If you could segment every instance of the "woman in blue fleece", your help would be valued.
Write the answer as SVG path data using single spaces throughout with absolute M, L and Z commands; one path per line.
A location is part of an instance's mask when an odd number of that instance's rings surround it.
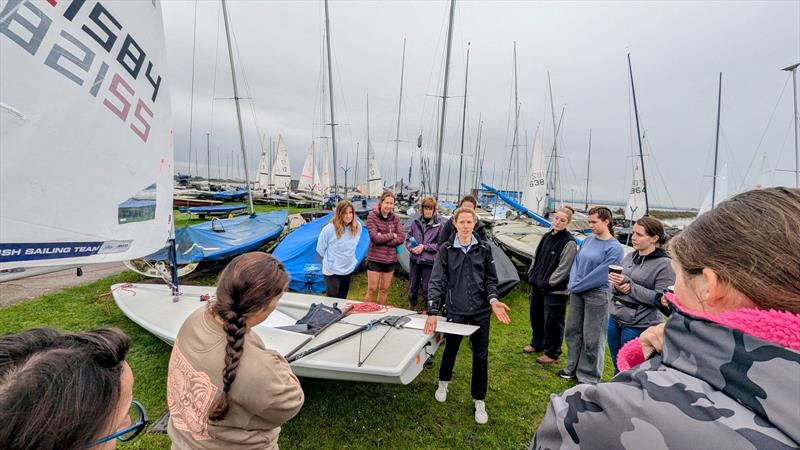
M 322 260 L 322 268 L 326 285 L 326 296 L 336 298 L 347 298 L 352 274 L 356 267 L 357 261 L 355 254 L 361 235 L 361 226 L 355 218 L 353 205 L 349 201 L 343 200 L 337 204 L 333 218 L 322 230 L 318 238 L 316 249 Z
M 570 294 L 568 319 L 566 327 L 567 359 L 565 368 L 558 373 L 561 378 L 576 379 L 580 383 L 596 384 L 600 379 L 604 364 L 604 353 L 608 313 L 608 266 L 621 264 L 623 257 L 622 245 L 613 237 L 612 226 L 612 211 L 605 207 L 595 207 L 589 210 L 588 222 L 593 234 L 583 241 L 575 258 L 570 273 L 568 287 Z

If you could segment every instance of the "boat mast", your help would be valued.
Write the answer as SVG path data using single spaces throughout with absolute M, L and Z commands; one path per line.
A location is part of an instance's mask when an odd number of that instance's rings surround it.
M 207 181 L 209 188 L 210 191 L 211 185 L 210 180 L 211 182 L 210 161 L 210 133 L 206 132 L 207 154 Z
M 448 90 L 449 70 L 454 16 L 455 0 L 451 0 L 449 15 L 449 20 L 447 38 L 444 81 L 441 113 L 440 122 L 439 139 L 437 153 L 435 188 L 435 198 L 439 198 L 442 155 L 444 139 L 444 133 L 446 114 L 446 103 L 448 96 Z
M 464 96 L 463 104 L 462 121 L 461 144 L 458 183 L 458 199 L 461 200 L 462 174 L 463 169 L 464 149 L 465 121 L 466 119 L 467 95 L 469 64 L 469 56 L 470 48 L 469 50 L 470 43 L 468 42 L 466 61 L 465 77 Z
M 587 163 L 586 189 L 585 192 L 585 210 L 589 211 L 588 210 L 589 185 L 590 175 L 590 169 L 591 147 L 591 129 L 590 127 L 589 134 L 588 152 Z
M 519 178 L 518 174 L 519 168 L 519 154 L 517 146 L 518 144 L 518 134 L 519 116 L 520 108 L 518 98 L 518 87 L 517 62 L 516 41 L 513 41 L 513 48 L 514 78 L 515 117 L 514 132 L 512 142 L 512 160 L 516 157 L 517 159 L 515 166 L 515 177 L 514 182 L 510 185 L 514 187 L 514 190 L 519 190 Z M 511 173 L 509 170 L 509 178 Z
M 632 95 L 634 106 L 636 124 L 638 141 L 640 162 L 641 166 L 643 185 L 642 187 L 644 192 L 645 204 L 646 209 L 644 215 L 649 217 L 649 203 L 646 180 L 642 146 L 642 137 L 641 137 L 637 103 L 636 99 L 634 82 L 633 79 L 631 62 L 629 52 L 627 56 L 631 85 Z
M 716 125 L 715 153 L 714 156 L 714 169 L 712 181 L 712 195 L 711 208 L 713 209 L 716 205 L 716 190 L 718 158 L 719 133 L 720 127 L 721 101 L 721 86 L 722 72 L 719 73 L 718 96 L 718 109 Z
M 230 65 L 234 95 L 241 150 L 242 154 L 244 171 L 247 190 L 248 192 L 249 204 L 251 215 L 255 215 L 252 191 L 250 184 L 247 162 L 247 157 L 240 108 L 237 80 L 236 76 L 232 49 L 228 15 L 227 11 L 226 0 L 221 0 L 222 8 L 227 40 L 227 45 L 229 53 Z
M 794 124 L 795 138 L 796 165 L 795 170 L 796 188 L 800 188 L 800 131 L 798 123 L 800 120 L 800 116 L 798 116 L 798 103 L 796 79 L 796 75 L 797 69 L 800 63 L 782 69 L 782 70 L 792 72 L 793 92 L 793 97 L 794 115 L 793 120 Z
M 325 30 L 328 62 L 327 67 L 329 86 L 329 97 L 331 121 L 331 137 L 334 167 L 333 175 L 334 181 L 334 196 L 338 198 L 338 186 L 336 165 L 338 161 L 335 134 L 334 104 L 333 97 L 334 99 L 332 76 L 331 43 L 330 38 L 331 34 L 329 20 L 329 15 L 328 0 L 324 0 L 325 12 Z
M 548 164 L 550 183 L 550 190 L 551 198 L 553 201 L 553 205 L 555 205 L 555 200 L 558 176 L 557 174 L 558 170 L 557 166 L 558 158 L 557 147 L 558 129 L 560 125 L 560 120 L 557 125 L 555 114 L 554 105 L 554 101 L 552 93 L 552 88 L 550 78 L 549 69 L 547 72 L 547 78 L 548 90 L 550 99 L 552 120 L 554 131 L 554 138 L 553 147 L 550 156 L 550 160 Z M 543 211 L 550 207 L 546 204 Z M 562 118 L 563 116 L 563 108 L 562 110 Z
M 479 113 L 479 124 L 477 132 L 476 147 L 474 153 L 473 165 L 472 178 L 473 180 L 472 185 L 475 189 L 479 187 L 478 183 L 479 179 L 478 176 L 480 153 L 481 130 L 482 124 L 482 113 Z
M 394 170 L 393 179 L 396 184 L 398 180 L 398 170 L 399 142 L 400 142 L 399 138 L 402 104 L 404 74 L 404 67 L 406 43 L 406 39 L 404 37 L 403 45 L 403 49 L 401 67 L 400 90 L 398 108 L 398 115 L 396 129 L 394 163 Z M 401 184 L 401 192 L 402 190 L 402 182 Z

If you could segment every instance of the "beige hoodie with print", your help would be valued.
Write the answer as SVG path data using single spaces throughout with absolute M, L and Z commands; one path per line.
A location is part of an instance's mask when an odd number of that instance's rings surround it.
M 208 415 L 222 392 L 226 339 L 226 335 L 207 308 L 201 308 L 189 317 L 180 329 L 170 358 L 167 385 L 167 397 L 170 414 L 168 433 L 172 441 L 172 449 L 228 450 L 245 449 L 277 449 L 280 426 L 296 415 L 304 403 L 304 395 L 298 380 L 283 356 L 265 347 L 259 336 L 251 332 L 246 334 L 238 371 L 229 393 L 229 409 L 225 418 L 219 421 L 208 421 Z

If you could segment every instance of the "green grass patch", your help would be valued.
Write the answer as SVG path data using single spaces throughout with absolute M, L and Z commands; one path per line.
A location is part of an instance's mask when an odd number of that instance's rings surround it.
M 349 382 L 304 378 L 300 380 L 307 398 L 301 413 L 282 428 L 279 444 L 284 449 L 355 448 L 488 448 L 507 449 L 526 448 L 547 407 L 550 394 L 559 393 L 572 386 L 572 382 L 558 378 L 555 373 L 564 366 L 562 362 L 545 367 L 535 362 L 535 355 L 522 354 L 521 349 L 529 340 L 527 285 L 521 284 L 503 300 L 511 307 L 512 323 L 505 327 L 493 318 L 490 341 L 489 387 L 486 403 L 490 419 L 487 425 L 477 425 L 473 418 L 473 406 L 470 393 L 471 355 L 467 339 L 461 346 L 447 402 L 442 405 L 434 400 L 441 351 L 437 353 L 433 368 L 425 369 L 415 381 L 406 386 Z M 127 272 L 86 285 L 72 288 L 0 310 L 0 333 L 18 332 L 32 327 L 49 326 L 70 331 L 86 330 L 106 326 L 119 327 L 132 338 L 129 360 L 135 374 L 134 397 L 144 404 L 153 421 L 166 409 L 165 388 L 170 347 L 127 319 L 119 310 L 108 293 L 111 284 L 125 282 L 142 282 L 140 276 Z M 148 433 L 127 444 L 120 443 L 120 449 L 168 449 L 171 443 L 166 435 Z M 407 304 L 407 280 L 397 275 L 390 290 L 389 303 L 401 307 Z M 354 276 L 349 298 L 361 300 L 366 293 L 366 273 L 360 272 Z M 192 279 L 191 284 L 213 285 L 217 276 L 205 274 Z M 607 354 L 604 380 L 610 379 L 613 369 Z

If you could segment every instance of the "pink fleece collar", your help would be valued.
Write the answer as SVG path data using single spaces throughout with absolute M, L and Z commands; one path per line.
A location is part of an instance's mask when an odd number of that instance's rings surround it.
M 735 329 L 747 334 L 796 351 L 800 351 L 800 314 L 795 314 L 787 311 L 767 310 L 752 308 L 743 308 L 714 315 L 708 313 L 686 309 L 673 294 L 669 293 L 665 295 L 669 301 L 677 306 L 684 315 L 702 319 Z
M 738 330 L 744 333 L 792 350 L 800 351 L 800 314 L 771 309 L 767 310 L 752 308 L 743 308 L 714 315 L 708 313 L 686 309 L 673 294 L 668 293 L 665 297 L 685 315 L 716 323 L 729 328 Z M 644 361 L 644 355 L 638 338 L 625 344 L 619 353 L 617 359 L 618 367 L 620 371 L 628 370 Z

